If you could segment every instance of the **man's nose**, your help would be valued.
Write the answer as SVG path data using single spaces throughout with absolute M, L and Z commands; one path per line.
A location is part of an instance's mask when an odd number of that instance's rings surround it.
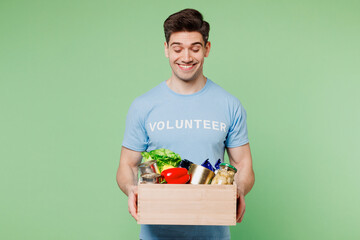
M 185 50 L 183 56 L 182 60 L 184 63 L 188 63 L 193 61 L 191 54 L 189 50 Z

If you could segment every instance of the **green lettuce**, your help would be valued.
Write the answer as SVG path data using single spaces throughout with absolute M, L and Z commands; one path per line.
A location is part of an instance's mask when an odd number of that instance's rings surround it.
M 143 159 L 145 162 L 147 161 L 154 160 L 150 157 L 152 156 L 148 153 L 150 152 L 142 152 L 141 154 L 143 158 Z
M 162 148 L 160 149 L 153 150 L 149 152 L 142 152 L 142 154 L 144 161 L 157 160 L 157 165 L 159 169 L 160 173 L 165 167 L 165 169 L 171 167 L 178 167 L 181 161 L 181 159 L 180 155 L 175 153 L 170 150 Z

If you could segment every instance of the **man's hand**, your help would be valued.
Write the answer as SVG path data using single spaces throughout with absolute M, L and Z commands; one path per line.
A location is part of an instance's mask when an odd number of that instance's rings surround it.
M 138 221 L 137 210 L 137 205 L 138 191 L 138 187 L 136 186 L 130 186 L 128 192 L 128 208 L 129 212 L 136 221 Z
M 243 193 L 238 193 L 237 196 L 237 215 L 236 217 L 237 223 L 241 223 L 243 219 L 245 211 L 245 198 Z
M 238 188 L 237 191 L 237 222 L 241 222 L 243 218 L 245 211 L 245 195 L 252 189 L 255 180 L 254 173 L 252 166 L 252 159 L 249 144 L 246 144 L 239 147 L 231 148 L 227 148 L 230 164 L 237 168 L 237 172 L 235 176 L 234 180 Z
M 128 207 L 129 213 L 133 216 L 135 220 L 138 220 L 137 211 L 137 202 L 138 190 L 137 185 L 138 169 L 137 165 L 141 162 L 142 157 L 141 152 L 134 151 L 126 148 L 122 147 L 119 166 L 116 177 L 118 184 L 120 188 L 128 197 Z

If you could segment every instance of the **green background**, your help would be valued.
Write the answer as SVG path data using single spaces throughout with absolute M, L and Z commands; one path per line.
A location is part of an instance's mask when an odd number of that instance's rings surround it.
M 162 25 L 167 16 L 182 9 L 191 7 L 200 10 L 211 26 L 210 37 L 212 48 L 204 68 L 205 75 L 239 98 L 247 110 L 249 135 L 256 177 L 255 186 L 246 198 L 247 209 L 244 221 L 231 229 L 233 239 L 360 239 L 360 187 L 359 113 L 360 63 L 360 1 L 187 1 L 122 1 L 116 0 L 88 1 L 72 0 L 46 1 L 34 0 L 30 1 L 0 0 L 0 142 L 1 146 L 0 159 L 0 239 L 138 239 L 139 227 L 128 213 L 126 196 L 118 189 L 115 179 L 127 110 L 134 99 L 168 78 L 172 72 L 163 51 L 164 39 Z

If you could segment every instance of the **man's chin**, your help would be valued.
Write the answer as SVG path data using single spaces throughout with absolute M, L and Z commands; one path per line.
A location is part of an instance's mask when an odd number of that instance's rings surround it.
M 183 76 L 175 75 L 177 79 L 181 80 L 181 81 L 189 83 L 192 82 L 196 81 L 199 77 L 198 75 L 187 76 Z

